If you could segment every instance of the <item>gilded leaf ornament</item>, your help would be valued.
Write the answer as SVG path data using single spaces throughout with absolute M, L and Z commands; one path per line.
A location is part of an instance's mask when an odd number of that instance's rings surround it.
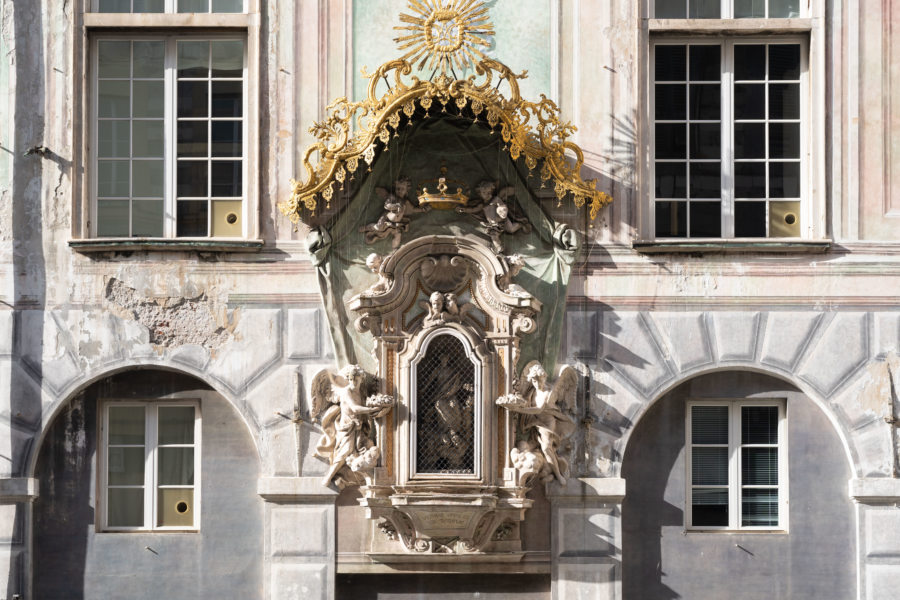
M 415 120 L 433 118 L 451 109 L 454 115 L 484 122 L 493 130 L 499 129 L 506 150 L 514 161 L 522 160 L 529 171 L 538 169 L 542 184 L 550 182 L 559 201 L 567 197 L 579 207 L 589 204 L 591 220 L 613 198 L 597 189 L 594 179 L 583 180 L 580 174 L 584 161 L 582 150 L 569 139 L 576 130 L 575 125 L 561 120 L 558 106 L 544 95 L 535 103 L 520 97 L 518 80 L 527 77 L 527 71 L 517 74 L 504 64 L 486 56 L 480 50 L 490 44 L 485 38 L 494 34 L 486 8 L 480 0 L 409 0 L 410 14 L 401 14 L 400 36 L 395 39 L 404 54 L 401 58 L 389 61 L 370 74 L 363 68 L 363 75 L 369 79 L 366 99 L 353 103 L 345 97 L 338 98 L 326 108 L 326 117 L 308 129 L 317 140 L 301 155 L 305 176 L 301 181 L 291 180 L 292 194 L 279 208 L 294 224 L 314 215 L 321 200 L 329 205 L 335 191 L 365 163 L 371 166 L 379 148 L 383 148 L 398 131 Z M 462 79 L 456 78 L 455 69 L 474 66 L 474 74 Z M 430 79 L 421 79 L 411 73 L 418 68 L 434 69 Z

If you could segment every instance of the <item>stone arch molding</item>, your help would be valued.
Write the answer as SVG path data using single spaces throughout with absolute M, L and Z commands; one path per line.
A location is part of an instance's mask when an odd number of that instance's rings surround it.
M 797 311 L 745 311 L 673 312 L 611 311 L 603 315 L 600 372 L 597 377 L 601 393 L 594 396 L 592 409 L 602 418 L 617 414 L 619 436 L 598 431 L 599 446 L 616 451 L 598 461 L 601 470 L 616 471 L 616 456 L 623 456 L 636 423 L 657 400 L 688 379 L 715 371 L 748 370 L 770 375 L 794 385 L 822 409 L 839 435 L 853 473 L 858 477 L 891 476 L 896 467 L 885 459 L 894 455 L 890 424 L 884 422 L 891 417 L 890 378 L 900 371 L 900 361 L 893 372 L 888 365 L 897 342 L 888 326 L 882 330 L 881 322 L 873 313 Z

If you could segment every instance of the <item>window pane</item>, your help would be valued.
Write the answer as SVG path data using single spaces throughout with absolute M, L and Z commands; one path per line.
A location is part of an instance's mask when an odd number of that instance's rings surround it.
M 177 235 L 181 237 L 204 237 L 208 235 L 208 202 L 204 200 L 202 201 L 178 201 L 177 206 Z
M 769 84 L 769 119 L 800 119 L 800 88 L 799 84 Z
M 211 123 L 212 152 L 212 156 L 233 157 L 242 157 L 242 122 L 238 121 L 219 121 Z
M 193 527 L 193 489 L 158 489 L 158 527 Z
M 757 158 L 765 158 L 765 123 L 735 123 L 734 128 L 734 155 L 736 159 Z
M 765 18 L 765 4 L 766 0 L 734 0 L 734 18 Z
M 769 18 L 793 18 L 800 17 L 799 0 L 769 0 Z
M 164 118 L 164 81 L 134 81 L 133 116 L 137 117 L 160 118 Z
M 720 107 L 721 101 L 720 88 L 720 84 L 709 84 L 697 85 L 695 84 L 690 86 L 690 118 L 693 120 L 716 120 L 720 119 Z
M 692 444 L 728 444 L 728 406 L 691 406 Z
M 735 237 L 766 237 L 766 201 L 759 202 L 735 202 Z
M 126 13 L 130 12 L 131 6 L 131 0 L 100 0 L 99 3 L 98 12 L 122 13 Z
M 111 527 L 140 527 L 144 525 L 143 505 L 144 499 L 144 493 L 142 488 L 121 489 L 109 488 L 107 498 L 107 524 Z
M 796 198 L 800 197 L 800 162 L 771 162 L 769 165 L 770 176 L 769 191 L 769 196 L 773 198 Z
M 243 0 L 212 0 L 212 12 L 216 13 L 243 12 Z
M 98 191 L 98 197 L 129 197 L 129 161 L 125 160 L 99 160 L 97 173 Z
M 753 119 L 765 119 L 765 84 L 735 84 L 734 89 L 734 118 L 738 120 Z
M 689 47 L 690 59 L 690 81 L 718 81 L 720 78 L 720 46 L 693 45 Z
M 190 447 L 159 447 L 158 452 L 158 485 L 194 485 L 194 449 Z
M 160 13 L 164 12 L 164 0 L 134 0 L 134 6 L 133 13 Z
M 239 161 L 212 161 L 211 170 L 211 196 L 216 197 L 238 197 L 242 195 L 242 163 Z
M 686 46 L 682 45 L 675 46 L 667 45 L 657 45 L 655 48 L 655 81 L 686 81 Z
M 728 490 L 720 489 L 692 489 L 692 526 L 728 526 L 729 522 L 728 507 Z
M 97 200 L 98 237 L 125 237 L 129 236 L 129 200 Z
M 98 84 L 99 91 L 98 106 L 98 116 L 102 118 L 130 118 L 130 81 L 106 80 L 101 80 Z
M 132 186 L 132 197 L 155 198 L 159 198 L 163 197 L 164 191 L 164 161 L 160 160 L 137 160 L 132 162 L 132 173 L 133 177 Z
M 144 447 L 108 447 L 108 485 L 144 485 L 144 470 L 145 454 Z
M 205 41 L 179 41 L 177 44 L 177 74 L 179 78 L 192 77 L 199 77 L 203 78 L 208 77 L 209 69 L 209 42 Z M 179 12 L 197 12 L 195 11 L 184 11 L 180 10 Z M 182 3 L 186 0 L 181 0 Z
M 131 42 L 127 41 L 98 41 L 98 77 L 102 79 L 105 78 L 130 78 Z
M 742 444 L 778 444 L 778 430 L 779 408 L 775 406 L 743 406 L 741 412 Z
M 778 485 L 778 453 L 777 448 L 742 448 L 742 485 Z
M 766 197 L 766 164 L 762 162 L 744 163 L 746 162 L 737 162 L 734 164 L 735 174 L 735 198 L 762 198 Z
M 133 145 L 133 156 L 138 157 L 164 157 L 164 142 L 163 138 L 164 132 L 163 121 L 159 120 L 148 121 L 136 120 L 133 123 L 134 140 Z
M 689 13 L 689 18 L 720 18 L 720 0 L 690 0 Z
M 769 154 L 770 158 L 800 158 L 800 123 L 769 123 Z
M 208 121 L 179 121 L 177 127 L 177 156 L 182 157 L 208 157 L 207 136 Z
M 159 422 L 158 429 L 159 444 L 163 445 L 170 444 L 192 444 L 194 440 L 195 410 L 193 406 L 181 406 L 177 407 L 158 407 L 158 418 Z
M 656 198 L 685 198 L 686 190 L 686 164 L 682 162 L 672 163 L 657 162 L 655 175 L 656 181 Z
M 239 40 L 230 40 L 226 41 L 211 41 L 212 65 L 212 77 L 242 77 L 243 71 L 243 42 Z
M 686 237 L 687 233 L 687 202 L 655 202 L 655 237 Z
M 178 12 L 182 13 L 199 12 L 209 12 L 209 0 L 177 0 L 178 4 Z
M 162 41 L 135 41 L 133 44 L 134 60 L 134 78 L 162 78 L 164 75 L 164 65 L 165 43 Z
M 663 159 L 682 159 L 686 158 L 686 124 L 656 124 L 655 128 L 656 158 Z
M 686 14 L 686 8 L 687 4 L 685 0 L 655 0 L 655 8 L 654 17 L 658 19 L 671 18 L 685 18 Z
M 243 84 L 239 81 L 212 81 L 212 117 L 242 117 L 242 96 Z
M 690 198 L 720 198 L 721 194 L 720 167 L 718 162 L 707 163 L 690 163 Z M 696 235 L 693 226 L 693 208 L 692 210 L 692 220 L 691 235 Z
M 689 207 L 690 215 L 690 230 L 689 232 L 691 237 L 710 237 L 714 238 L 721 237 L 721 202 L 691 202 Z
M 765 80 L 766 49 L 765 45 L 740 45 L 734 46 L 735 80 Z
M 192 118 L 205 117 L 208 115 L 208 83 L 205 79 L 204 81 L 178 81 L 178 96 L 177 100 L 178 104 L 177 114 L 179 118 L 183 118 L 194 117 Z
M 695 159 L 719 159 L 721 155 L 721 136 L 719 123 L 692 123 L 690 126 L 690 158 Z
M 799 44 L 773 44 L 769 46 L 769 80 L 795 80 L 799 79 L 800 71 L 800 48 Z
M 164 204 L 163 200 L 136 200 L 132 202 L 133 221 L 132 226 L 132 235 L 138 237 L 162 237 L 164 233 L 163 227 L 164 217 Z
M 742 497 L 742 526 L 778 527 L 778 494 L 776 489 L 744 489 Z
M 692 485 L 728 485 L 728 447 L 692 447 Z
M 177 166 L 177 196 L 182 197 L 206 197 L 208 194 L 208 163 L 205 161 L 178 161 Z
M 774 201 L 770 203 L 769 237 L 800 237 L 800 202 L 794 202 Z
M 655 84 L 655 118 L 658 120 L 684 120 L 686 116 L 686 86 L 683 84 Z
M 98 156 L 102 158 L 122 157 L 127 158 L 130 153 L 130 123 L 126 120 L 100 120 L 98 123 Z

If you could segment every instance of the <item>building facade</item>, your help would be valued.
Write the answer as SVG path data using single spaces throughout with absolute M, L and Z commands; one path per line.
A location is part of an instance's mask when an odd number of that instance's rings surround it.
M 900 441 L 900 199 L 893 92 L 900 84 L 893 4 L 836 0 L 442 0 L 39 0 L 6 0 L 0 10 L 0 268 L 0 598 L 626 598 L 894 598 L 900 577 Z

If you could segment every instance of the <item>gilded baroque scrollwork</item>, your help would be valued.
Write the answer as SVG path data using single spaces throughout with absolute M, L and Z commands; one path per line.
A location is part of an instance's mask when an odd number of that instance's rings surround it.
M 394 406 L 394 397 L 370 391 L 372 377 L 356 365 L 348 365 L 336 373 L 328 369 L 320 371 L 312 380 L 311 395 L 313 400 L 312 413 L 313 418 L 320 418 L 324 434 L 317 446 L 315 455 L 329 460 L 330 466 L 321 483 L 326 486 L 334 481 L 340 486 L 364 483 L 364 475 L 376 466 L 379 456 L 379 450 L 372 438 L 374 421 L 388 414 Z
M 560 446 L 575 430 L 575 421 L 565 412 L 574 401 L 574 396 L 577 386 L 577 374 L 571 366 L 563 366 L 554 385 L 548 384 L 546 371 L 536 360 L 525 366 L 517 390 L 496 400 L 496 404 L 519 415 L 517 426 L 517 443 L 510 453 L 511 462 L 518 471 L 521 485 L 527 486 L 534 477 L 543 482 L 555 479 L 564 486 L 568 475 L 568 462 L 559 455 Z
M 538 169 L 542 185 L 552 180 L 555 194 L 560 201 L 569 195 L 576 206 L 590 205 L 590 217 L 594 218 L 611 197 L 596 188 L 595 180 L 583 180 L 580 173 L 585 160 L 581 149 L 569 139 L 576 130 L 572 124 L 561 120 L 558 105 L 543 95 L 538 103 L 521 99 L 518 81 L 526 77 L 526 72 L 516 74 L 507 66 L 480 53 L 477 48 L 492 31 L 481 1 L 453 0 L 449 4 L 430 6 L 411 1 L 410 7 L 421 14 L 402 16 L 401 36 L 397 40 L 402 50 L 408 50 L 403 57 L 383 64 L 370 75 L 366 99 L 356 102 L 340 97 L 326 108 L 326 118 L 309 128 L 317 141 L 304 152 L 302 161 L 306 176 L 300 181 L 292 181 L 293 190 L 289 199 L 279 205 L 279 209 L 295 223 L 313 215 L 321 199 L 330 204 L 336 184 L 340 184 L 359 169 L 361 161 L 372 164 L 378 148 L 387 144 L 392 134 L 416 118 L 427 118 L 435 102 L 445 113 L 448 105 L 476 120 L 484 120 L 492 129 L 499 128 L 506 149 L 513 160 L 523 158 L 526 169 Z M 427 81 L 411 75 L 416 60 L 441 68 Z M 456 80 L 452 64 L 475 63 L 475 74 Z M 381 82 L 387 83 L 387 90 L 379 94 Z

